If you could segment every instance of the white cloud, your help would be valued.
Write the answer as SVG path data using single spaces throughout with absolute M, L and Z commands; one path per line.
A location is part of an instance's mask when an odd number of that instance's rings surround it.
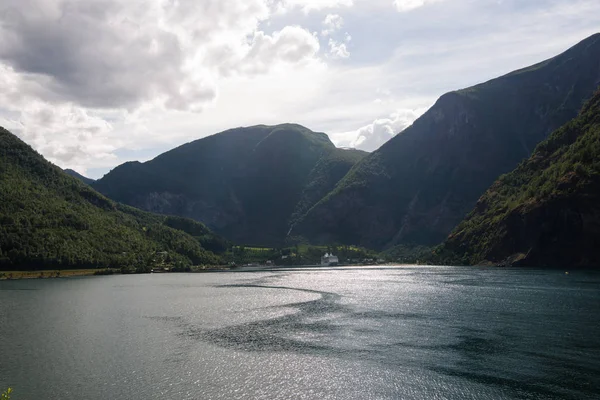
M 0 123 L 17 133 L 54 162 L 77 169 L 86 164 L 93 166 L 104 165 L 107 159 L 117 160 L 114 152 L 121 145 L 132 145 L 131 140 L 120 140 L 116 135 L 115 121 L 123 125 L 127 115 L 138 110 L 153 109 L 155 113 L 170 110 L 199 112 L 215 103 L 221 80 L 233 75 L 255 76 L 269 73 L 274 69 L 296 64 L 318 63 L 319 42 L 310 32 L 298 26 L 286 26 L 277 32 L 265 33 L 258 25 L 270 17 L 270 0 L 127 0 L 82 1 L 76 0 L 4 0 L 0 6 L 0 87 L 2 91 L 0 107 Z
M 109 166 L 118 159 L 112 152 L 118 148 L 120 141 L 116 138 L 112 140 L 106 140 L 113 129 L 110 123 L 98 115 L 94 115 L 83 108 L 70 104 L 51 104 L 37 99 L 25 93 L 18 92 L 17 88 L 22 87 L 21 77 L 11 69 L 0 65 L 0 104 L 6 105 L 10 103 L 12 111 L 0 116 L 0 124 L 19 136 L 47 157 L 50 161 L 63 165 L 69 165 L 81 171 L 85 171 L 85 166 L 91 159 L 102 160 Z
M 227 0 L 0 0 L 0 124 L 14 131 L 62 168 L 108 168 L 130 159 L 148 159 L 178 145 L 235 126 L 296 121 L 312 129 L 329 133 L 335 144 L 373 149 L 403 128 L 413 117 L 410 111 L 432 104 L 443 92 L 475 84 L 550 57 L 598 30 L 599 1 L 595 0 L 539 0 L 535 2 L 452 0 L 367 0 Z M 332 33 L 320 38 L 327 15 L 343 15 L 343 24 Z
M 299 63 L 299 62 L 311 60 L 319 50 L 319 42 L 308 30 L 295 26 L 287 26 L 283 30 L 276 32 L 272 35 L 267 35 L 261 31 L 257 32 L 254 36 L 250 49 L 241 62 L 242 69 L 253 73 L 260 72 L 264 73 L 268 72 L 275 62 Z
M 386 118 L 377 119 L 370 124 L 359 128 L 354 134 L 354 139 L 350 144 L 351 147 L 367 151 L 374 151 L 394 136 L 402 131 L 412 124 L 425 110 L 423 109 L 415 110 L 405 109 L 396 112 Z
M 318 45 L 311 35 L 298 27 L 286 27 L 270 36 L 258 29 L 259 24 L 271 15 L 267 0 L 152 0 L 85 2 L 74 0 L 27 0 L 27 5 L 21 0 L 5 0 L 0 25 L 0 62 L 11 67 L 26 80 L 38 84 L 36 96 L 49 102 L 60 101 L 72 102 L 91 108 L 135 108 L 148 101 L 172 109 L 198 111 L 216 99 L 219 76 L 248 71 L 255 73 L 267 73 L 270 67 L 280 62 L 295 63 L 315 55 Z M 245 39 L 249 36 L 253 39 L 249 42 Z
M 393 3 L 396 8 L 399 12 L 404 12 L 413 10 L 423 6 L 429 4 L 436 2 L 442 1 L 444 0 L 394 0 Z
M 242 75 L 251 76 L 268 73 L 281 64 L 301 64 L 309 62 L 318 62 L 316 56 L 320 47 L 319 42 L 314 35 L 305 29 L 297 26 L 286 26 L 281 31 L 277 31 L 269 35 L 262 31 L 254 32 L 251 39 L 243 45 L 233 46 L 226 44 L 216 43 L 205 50 L 206 60 L 209 64 L 218 66 L 220 76 L 227 77 L 234 75 Z
M 348 58 L 350 55 L 349 51 L 348 51 L 345 43 L 340 43 L 330 38 L 328 44 L 329 44 L 330 52 L 329 50 L 330 54 L 333 58 Z
M 326 9 L 332 9 L 342 7 L 350 7 L 354 5 L 353 0 L 282 0 L 278 2 L 277 1 L 276 5 L 278 12 L 286 12 L 291 10 L 295 8 L 300 8 L 303 12 L 307 13 L 312 11 L 316 11 Z
M 343 25 L 343 19 L 340 15 L 336 14 L 328 14 L 325 18 L 322 23 L 324 28 L 321 33 L 322 36 L 327 36 L 339 30 Z
M 29 81 L 41 84 L 36 96 L 48 101 L 72 101 L 87 107 L 113 108 L 118 107 L 134 108 L 146 101 L 157 101 L 168 108 L 195 109 L 216 98 L 216 86 L 208 68 L 202 64 L 202 55 L 197 49 L 211 40 L 207 32 L 218 31 L 223 24 L 237 25 L 248 28 L 267 16 L 265 8 L 249 6 L 233 0 L 225 1 L 230 8 L 226 18 L 217 13 L 201 24 L 189 17 L 193 5 L 191 1 L 179 1 L 169 7 L 160 1 L 144 2 L 140 1 L 122 2 L 111 0 L 100 2 L 84 2 L 73 0 L 28 0 L 26 5 L 20 0 L 6 0 L 4 4 L 3 19 L 0 25 L 0 61 L 22 74 Z M 199 3 L 204 5 L 200 11 L 211 11 L 208 1 Z
M 347 48 L 347 43 L 351 42 L 351 37 L 347 32 L 344 36 L 344 43 L 329 37 L 328 43 L 330 56 L 335 59 L 348 58 L 350 54 Z M 342 28 L 344 22 L 342 17 L 337 14 L 328 14 L 322 22 L 323 28 L 321 32 L 321 36 L 330 36 Z

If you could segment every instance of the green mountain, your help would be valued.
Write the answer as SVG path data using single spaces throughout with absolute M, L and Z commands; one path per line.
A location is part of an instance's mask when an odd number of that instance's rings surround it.
M 338 149 L 336 148 L 321 158 L 316 164 L 310 173 L 300 199 L 297 204 L 290 221 L 292 225 L 314 205 L 332 190 L 335 186 L 349 171 L 358 162 L 368 154 L 365 152 L 353 149 Z
M 336 149 L 325 133 L 313 132 L 299 125 L 285 124 L 274 126 L 257 126 L 233 129 L 183 145 L 144 163 L 132 162 L 121 165 L 93 184 L 94 188 L 112 199 L 149 211 L 192 218 L 205 223 L 212 229 L 235 242 L 250 245 L 263 245 L 278 246 L 283 244 L 293 218 L 309 208 L 334 187 L 337 182 L 366 153 L 353 150 Z
M 88 178 L 71 169 L 64 169 L 64 172 L 71 176 L 80 180 L 84 183 L 88 184 L 88 185 L 92 184 L 95 180 L 90 178 Z
M 430 245 L 440 243 L 473 207 L 485 190 L 502 174 L 512 170 L 543 140 L 552 132 L 575 116 L 600 82 L 600 34 L 595 34 L 557 57 L 470 88 L 445 94 L 421 117 L 412 125 L 354 166 L 335 188 L 297 221 L 289 235 L 306 237 L 312 244 L 331 243 L 355 244 L 371 248 L 389 248 L 396 245 Z
M 0 128 L 0 270 L 56 268 L 119 267 L 148 268 L 160 252 L 160 257 L 179 266 L 194 264 L 214 264 L 221 260 L 211 251 L 223 252 L 228 244 L 200 223 L 180 218 L 155 215 L 113 202 L 77 179 L 70 176 L 47 161 L 30 147 L 5 129 Z
M 513 171 L 497 180 L 479 200 L 475 208 L 468 216 L 452 233 L 437 253 L 439 259 L 470 264 L 486 263 L 560 267 L 587 267 L 600 265 L 600 91 L 598 91 L 582 110 L 579 116 L 559 129 L 539 145 L 531 157 L 522 163 Z

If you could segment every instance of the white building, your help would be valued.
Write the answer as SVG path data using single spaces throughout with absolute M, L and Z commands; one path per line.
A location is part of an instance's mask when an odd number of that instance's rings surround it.
M 321 257 L 321 265 L 324 266 L 332 266 L 337 265 L 339 261 L 337 256 L 327 253 L 325 255 Z

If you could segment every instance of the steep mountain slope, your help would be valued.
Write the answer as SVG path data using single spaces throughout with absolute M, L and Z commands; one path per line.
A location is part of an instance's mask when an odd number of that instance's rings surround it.
M 399 244 L 430 245 L 440 243 L 473 207 L 480 196 L 500 175 L 511 170 L 553 131 L 574 117 L 600 81 L 600 34 L 596 34 L 558 56 L 544 62 L 473 87 L 443 95 L 436 104 L 411 126 L 358 163 L 331 192 L 300 219 L 290 234 L 304 236 L 314 243 L 334 243 L 356 244 L 372 248 L 386 248 Z
M 220 260 L 208 248 L 218 251 L 223 250 L 224 242 L 209 231 L 204 225 L 189 220 L 155 215 L 115 203 L 47 161 L 31 148 L 5 129 L 0 128 L 0 269 L 23 269 L 57 267 L 64 268 L 108 266 L 146 268 L 151 264 L 156 252 L 167 252 L 170 259 L 180 265 L 215 263 Z
M 479 200 L 475 208 L 463 222 L 456 228 L 438 252 L 438 257 L 470 264 L 488 263 L 503 264 L 517 264 L 530 266 L 579 267 L 600 266 L 600 90 L 585 106 L 579 116 L 559 129 L 537 147 L 533 155 L 512 172 L 501 177 Z
M 308 178 L 300 199 L 290 220 L 292 225 L 314 205 L 332 190 L 335 186 L 349 171 L 353 166 L 365 157 L 368 153 L 359 150 L 351 149 L 335 149 L 319 160 L 311 172 Z
M 88 184 L 88 185 L 92 184 L 95 180 L 90 178 L 88 178 L 71 169 L 65 169 L 64 172 L 71 176 L 80 180 L 84 183 Z
M 314 192 L 325 192 L 334 186 L 330 181 L 338 179 L 350 169 L 351 165 L 347 161 L 357 159 L 356 152 L 350 152 L 348 156 L 341 150 L 337 150 L 325 134 L 313 132 L 299 125 L 286 124 L 274 126 L 257 126 L 230 130 L 186 144 L 163 154 L 146 163 L 127 163 L 116 168 L 104 177 L 94 183 L 93 187 L 111 198 L 142 209 L 167 214 L 189 217 L 205 223 L 217 232 L 238 243 L 262 245 L 281 245 L 289 229 L 290 219 L 301 201 L 309 208 L 316 200 L 312 188 L 304 189 L 310 182 L 311 172 L 319 165 L 329 165 L 327 159 L 342 154 L 343 163 L 330 162 L 337 168 L 341 163 L 346 166 L 331 172 L 315 173 L 316 179 L 322 177 L 324 181 L 319 188 L 315 187 Z

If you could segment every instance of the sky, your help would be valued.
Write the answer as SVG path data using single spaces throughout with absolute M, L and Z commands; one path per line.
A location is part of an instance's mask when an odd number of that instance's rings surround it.
M 467 87 L 552 57 L 600 30 L 600 0 L 0 0 L 0 125 L 13 132 L 54 163 L 97 179 L 119 164 L 133 160 L 146 161 L 176 146 L 231 128 L 260 124 L 299 123 L 313 130 L 327 133 L 336 145 L 372 151 L 411 124 L 445 92 Z

